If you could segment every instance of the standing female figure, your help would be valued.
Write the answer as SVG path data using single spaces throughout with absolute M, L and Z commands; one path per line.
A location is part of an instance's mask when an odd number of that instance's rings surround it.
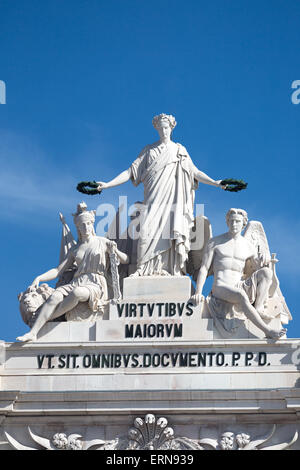
M 185 266 L 190 248 L 190 231 L 194 222 L 194 191 L 198 186 L 199 182 L 222 188 L 221 180 L 215 181 L 204 173 L 196 168 L 186 150 L 181 144 L 175 143 L 171 140 L 171 135 L 176 123 L 175 119 L 172 115 L 161 114 L 153 118 L 153 124 L 159 135 L 159 140 L 153 144 L 146 146 L 130 167 L 108 183 L 100 182 L 98 188 L 102 190 L 120 185 L 131 180 L 136 187 L 142 182 L 144 186 L 144 197 L 137 250 L 137 271 L 134 275 L 146 276 L 157 275 L 182 275 L 186 273 Z

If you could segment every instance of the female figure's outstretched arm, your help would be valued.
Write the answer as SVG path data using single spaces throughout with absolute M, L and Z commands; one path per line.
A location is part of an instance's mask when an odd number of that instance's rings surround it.
M 98 189 L 101 190 L 110 188 L 118 186 L 128 182 L 131 177 L 131 168 L 129 168 L 121 173 L 116 177 L 110 181 L 106 183 L 104 182 L 98 182 Z

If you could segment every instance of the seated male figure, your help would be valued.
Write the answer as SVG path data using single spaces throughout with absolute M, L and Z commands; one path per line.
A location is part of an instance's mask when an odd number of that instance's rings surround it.
M 264 260 L 258 255 L 254 246 L 246 239 L 242 236 L 242 232 L 248 221 L 247 213 L 242 209 L 232 209 L 227 212 L 226 219 L 228 227 L 228 232 L 213 238 L 208 242 L 203 255 L 202 264 L 198 274 L 196 290 L 192 298 L 196 304 L 200 304 L 204 299 L 202 292 L 209 269 L 212 268 L 214 279 L 212 290 L 212 295 L 216 298 L 232 304 L 238 307 L 246 316 L 250 320 L 265 333 L 266 337 L 278 339 L 287 332 L 284 328 L 276 329 L 272 329 L 263 321 L 264 311 L 264 306 L 268 298 L 269 289 L 272 283 L 273 273 L 271 269 L 265 265 L 266 261 L 270 262 L 273 260 Z M 245 268 L 249 262 L 254 267 L 254 271 L 251 277 L 245 280 L 244 277 Z

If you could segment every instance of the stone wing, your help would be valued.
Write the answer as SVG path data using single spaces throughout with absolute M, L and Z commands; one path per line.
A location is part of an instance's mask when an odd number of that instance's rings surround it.
M 266 265 L 270 261 L 271 257 L 268 241 L 263 227 L 262 223 L 258 221 L 249 221 L 246 227 L 244 232 L 244 236 L 250 243 L 254 245 L 258 255 L 262 256 Z M 251 276 L 256 269 L 257 271 L 257 266 L 247 261 L 244 273 L 244 277 L 247 278 Z
M 271 255 L 267 238 L 262 223 L 258 221 L 249 221 L 244 232 L 244 237 L 256 247 L 258 255 L 262 255 L 264 261 L 266 265 L 269 264 L 269 266 L 273 271 L 273 281 L 269 293 L 269 305 L 268 310 L 275 312 L 270 316 L 279 315 L 283 324 L 287 324 L 292 318 L 291 314 L 288 308 L 283 295 L 281 291 L 279 281 L 276 272 L 275 263 L 269 262 L 276 257 L 275 253 Z M 247 263 L 244 274 L 245 278 L 250 277 L 257 268 Z
M 254 245 L 258 253 L 262 254 L 267 263 L 271 258 L 271 256 L 268 242 L 262 223 L 258 221 L 249 221 L 245 229 L 244 234 L 244 238 L 245 238 Z

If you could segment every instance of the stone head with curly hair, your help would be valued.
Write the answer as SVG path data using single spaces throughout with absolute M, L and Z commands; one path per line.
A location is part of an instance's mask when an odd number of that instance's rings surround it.
M 226 215 L 226 221 L 228 228 L 230 224 L 230 219 L 234 216 L 238 216 L 242 219 L 243 225 L 242 229 L 244 229 L 246 226 L 248 222 L 248 215 L 246 211 L 242 209 L 236 208 L 233 208 L 229 209 Z

